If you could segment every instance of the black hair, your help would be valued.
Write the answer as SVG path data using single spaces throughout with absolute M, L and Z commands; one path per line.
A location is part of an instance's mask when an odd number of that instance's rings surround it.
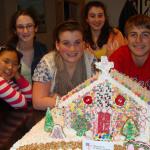
M 17 54 L 18 62 L 19 65 L 21 62 L 21 58 L 23 57 L 22 53 L 18 51 L 11 45 L 7 44 L 8 45 L 4 45 L 0 46 L 0 55 L 4 53 L 5 51 L 14 52 Z

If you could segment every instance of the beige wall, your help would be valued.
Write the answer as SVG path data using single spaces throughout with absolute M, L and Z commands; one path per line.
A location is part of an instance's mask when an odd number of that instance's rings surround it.
M 120 14 L 121 11 L 126 1 L 127 0 L 100 0 L 105 3 L 107 7 L 108 17 L 109 15 L 110 24 L 114 26 L 118 26 L 118 21 Z
M 4 34 L 6 30 L 6 20 L 5 22 L 6 18 L 5 15 L 5 11 L 3 10 L 5 10 L 4 6 L 3 1 L 0 1 L 0 43 L 1 45 L 6 38 L 6 34 Z
M 7 0 L 3 0 L 3 6 L 4 20 L 4 24 L 5 24 L 4 28 L 5 28 L 4 32 L 5 34 L 4 35 L 5 39 L 3 40 L 7 40 L 9 37 L 9 25 L 10 19 L 12 15 L 13 14 L 11 13 L 16 11 L 16 4 L 17 0 L 13 0 L 11 1 Z
M 56 13 L 54 13 L 56 9 L 55 8 L 55 0 L 45 0 L 45 4 L 44 2 L 45 7 L 45 11 L 46 27 L 46 33 L 39 33 L 37 34 L 37 38 L 48 46 L 48 48 L 51 48 L 52 46 L 52 33 L 54 28 L 56 24 Z

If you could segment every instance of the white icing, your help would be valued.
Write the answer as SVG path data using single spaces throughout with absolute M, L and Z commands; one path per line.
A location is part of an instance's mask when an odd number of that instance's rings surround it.
M 65 132 L 66 137 L 71 138 L 76 137 L 76 133 L 77 133 L 74 129 L 70 128 L 68 128 L 64 127 L 63 130 L 64 134 Z
M 93 134 L 92 131 L 89 130 L 88 132 L 87 130 L 85 134 L 87 138 L 92 139 L 93 138 Z
M 82 141 L 82 138 L 78 137 L 75 137 L 71 139 L 67 137 L 63 139 L 54 139 L 50 137 L 50 133 L 49 132 L 45 132 L 44 130 L 44 126 L 45 118 L 44 118 L 37 124 L 27 133 L 19 140 L 9 149 L 11 150 L 15 150 L 21 146 L 32 144 L 38 143 L 37 144 L 43 143 L 44 145 L 44 143 L 57 142 L 63 141 L 67 142 L 74 141 Z

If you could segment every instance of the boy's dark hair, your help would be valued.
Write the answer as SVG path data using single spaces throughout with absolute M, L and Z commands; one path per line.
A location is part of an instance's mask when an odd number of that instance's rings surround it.
M 146 15 L 142 14 L 138 14 L 140 15 L 135 15 L 130 17 L 127 21 L 125 25 L 125 29 L 124 29 L 126 37 L 128 34 L 129 30 L 133 28 L 134 27 L 141 28 L 145 28 L 150 30 L 150 17 Z

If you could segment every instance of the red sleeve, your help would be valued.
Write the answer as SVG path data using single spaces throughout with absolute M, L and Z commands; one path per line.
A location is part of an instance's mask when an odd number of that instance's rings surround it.
M 27 107 L 27 103 L 24 95 L 17 91 L 13 88 L 11 87 L 13 86 L 9 85 L 9 83 L 1 77 L 0 78 L 0 98 L 7 102 L 7 103 L 16 109 L 22 108 L 26 108 Z
M 31 101 L 32 99 L 32 88 L 28 81 L 22 76 L 17 80 L 16 79 L 17 84 L 19 87 L 22 93 L 25 97 L 27 101 Z

